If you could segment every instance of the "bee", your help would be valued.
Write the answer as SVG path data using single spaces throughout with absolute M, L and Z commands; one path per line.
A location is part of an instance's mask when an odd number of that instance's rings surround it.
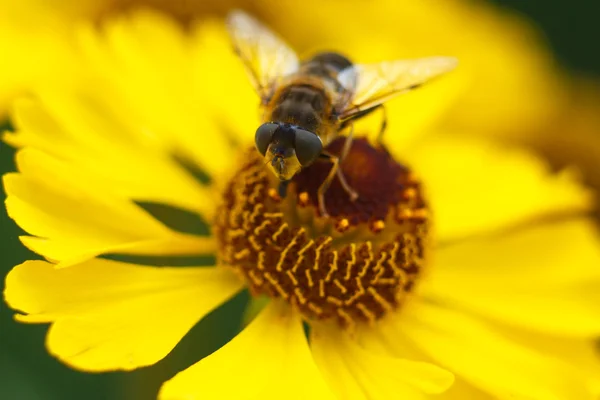
M 227 16 L 227 27 L 236 53 L 243 63 L 260 98 L 263 113 L 262 122 L 255 134 L 255 144 L 266 164 L 279 180 L 279 196 L 285 197 L 288 183 L 302 169 L 317 161 L 330 162 L 332 166 L 326 178 L 319 187 L 317 192 L 319 212 L 323 216 L 328 216 L 325 204 L 325 194 L 335 176 L 353 201 L 360 196 L 347 182 L 340 166 L 352 145 L 353 135 L 353 122 L 380 109 L 382 118 L 377 141 L 381 143 L 387 124 L 387 119 L 383 103 L 399 94 L 414 90 L 429 81 L 455 68 L 457 61 L 454 57 L 432 57 L 408 60 L 387 61 L 374 64 L 354 64 L 345 56 L 336 52 L 322 52 L 303 60 L 277 35 L 252 17 L 237 9 Z M 343 134 L 345 142 L 339 155 L 331 154 L 325 150 L 332 141 Z

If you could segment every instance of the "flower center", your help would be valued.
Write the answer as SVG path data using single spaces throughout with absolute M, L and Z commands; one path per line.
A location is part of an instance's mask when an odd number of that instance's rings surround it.
M 252 149 L 246 162 L 226 187 L 223 203 L 217 214 L 216 234 L 219 244 L 219 260 L 223 264 L 232 266 L 244 276 L 253 294 L 285 299 L 300 311 L 307 320 L 335 319 L 345 328 L 358 322 L 372 322 L 400 306 L 406 294 L 410 292 L 423 267 L 427 244 L 428 214 L 418 182 L 407 168 L 397 163 L 383 148 L 373 147 L 364 139 L 356 139 L 341 167 L 348 184 L 360 194 L 353 202 L 336 177 L 324 196 L 329 218 L 319 216 L 317 192 L 332 166 L 326 162 L 317 162 L 302 170 L 289 185 L 287 197 L 282 200 L 277 195 L 275 179 L 265 166 L 261 157 Z M 340 154 L 344 139 L 340 137 L 327 148 L 331 154 Z

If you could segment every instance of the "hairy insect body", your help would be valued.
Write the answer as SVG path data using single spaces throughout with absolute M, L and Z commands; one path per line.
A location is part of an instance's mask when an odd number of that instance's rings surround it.
M 326 109 L 329 104 L 329 100 L 323 90 L 317 87 L 307 84 L 292 84 L 281 89 L 274 97 L 272 101 L 271 111 L 265 115 L 265 122 L 272 121 L 287 123 L 298 126 L 315 133 L 320 136 L 323 132 L 323 124 L 327 119 Z
M 336 53 L 320 53 L 301 64 L 298 72 L 287 79 L 273 96 L 267 105 L 264 122 L 276 121 L 298 126 L 319 136 L 325 146 L 337 136 L 338 125 L 334 114 L 332 94 L 337 97 L 344 94 L 345 88 L 341 87 L 337 79 L 338 72 L 352 65 L 348 59 Z
M 341 54 L 333 52 L 323 52 L 305 60 L 300 60 L 292 49 L 272 31 L 242 11 L 233 11 L 228 17 L 228 27 L 236 54 L 240 57 L 259 96 L 263 107 L 263 122 L 257 129 L 255 135 L 256 149 L 265 157 L 265 164 L 280 180 L 279 191 L 282 198 L 289 182 L 301 169 L 317 161 L 326 161 L 333 165 L 318 191 L 319 213 L 327 217 L 324 195 L 335 176 L 353 201 L 360 195 L 346 181 L 340 166 L 352 145 L 354 121 L 380 109 L 383 115 L 381 127 L 377 139 L 380 145 L 387 122 L 383 103 L 395 96 L 414 89 L 454 68 L 457 60 L 451 57 L 432 57 L 419 59 L 387 61 L 373 64 L 354 64 Z M 339 154 L 330 154 L 325 148 L 338 136 L 345 136 L 345 144 Z

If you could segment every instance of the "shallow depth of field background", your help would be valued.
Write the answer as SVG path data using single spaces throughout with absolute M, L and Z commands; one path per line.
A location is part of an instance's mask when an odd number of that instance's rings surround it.
M 12 321 L 12 311 L 0 303 L 0 400 L 15 400 L 126 399 L 133 400 L 153 398 L 160 384 L 180 370 L 190 365 L 227 342 L 235 333 L 239 326 L 239 318 L 248 296 L 243 293 L 210 315 L 192 330 L 167 358 L 152 367 L 129 373 L 84 374 L 71 370 L 48 355 L 44 347 L 45 325 L 21 325 Z M 573 74 L 594 77 L 600 82 L 600 23 L 600 1 L 594 0 L 492 0 L 497 4 L 514 9 L 530 18 L 545 34 L 559 62 Z M 20 244 L 17 237 L 22 233 L 8 217 L 3 206 L 0 210 L 0 275 L 2 279 L 14 265 L 35 257 Z M 5 145 L 0 145 L 0 170 L 2 174 L 14 170 L 13 158 L 14 152 Z M 3 121 L 3 129 L 8 125 Z

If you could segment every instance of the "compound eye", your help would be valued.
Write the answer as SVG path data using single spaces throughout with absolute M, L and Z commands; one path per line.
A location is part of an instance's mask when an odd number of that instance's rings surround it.
M 302 166 L 306 166 L 312 163 L 321 153 L 323 149 L 323 145 L 319 136 L 312 132 L 300 129 L 296 129 L 295 136 L 295 150 L 298 160 Z
M 273 123 L 263 123 L 257 130 L 255 136 L 255 144 L 257 149 L 263 156 L 265 155 L 269 145 L 271 143 L 273 135 L 275 131 L 280 125 Z

